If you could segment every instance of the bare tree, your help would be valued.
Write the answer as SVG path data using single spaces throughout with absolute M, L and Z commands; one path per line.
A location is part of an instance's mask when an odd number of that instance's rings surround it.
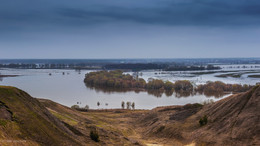
M 127 103 L 127 109 L 131 109 L 131 102 L 127 102 L 126 105 Z
M 135 108 L 135 102 L 133 102 L 132 105 L 131 104 L 133 111 Z
M 122 109 L 125 109 L 125 102 L 123 101 L 122 100 L 121 105 Z

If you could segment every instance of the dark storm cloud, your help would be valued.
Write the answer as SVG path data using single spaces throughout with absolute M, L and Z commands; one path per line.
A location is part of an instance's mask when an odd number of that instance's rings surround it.
M 113 0 L 105 1 L 97 0 L 93 1 L 89 0 L 76 0 L 78 1 L 69 0 L 59 1 L 61 0 L 53 1 L 50 0 L 40 1 L 25 0 L 21 2 L 20 0 L 6 1 L 1 0 L 0 11 L 0 24 L 1 28 L 23 27 L 38 26 L 65 26 L 84 25 L 110 22 L 108 23 L 125 22 L 131 22 L 149 24 L 187 26 L 227 26 L 260 25 L 260 0 L 133 0 L 125 1 Z
M 215 26 L 232 25 L 258 25 L 260 22 L 260 1 L 252 0 L 247 1 L 235 0 L 224 1 L 214 0 L 180 0 L 176 1 L 165 1 L 161 5 L 155 6 L 154 5 L 150 6 L 143 5 L 143 7 L 133 7 L 105 6 L 100 6 L 93 9 L 84 8 L 79 9 L 75 8 L 63 8 L 57 11 L 61 15 L 67 18 L 72 18 L 78 20 L 84 20 L 86 23 L 91 22 L 97 22 L 130 21 L 140 23 L 156 24 L 171 25 L 211 25 Z M 156 3 L 159 1 L 150 1 Z

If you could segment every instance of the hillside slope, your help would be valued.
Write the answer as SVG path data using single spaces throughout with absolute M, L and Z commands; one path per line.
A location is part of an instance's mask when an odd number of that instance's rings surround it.
M 25 92 L 13 87 L 0 86 L 0 139 L 0 145 L 62 145 L 80 145 L 76 140 L 72 139 L 73 133 L 67 128 L 55 117 L 44 107 L 37 100 L 33 98 Z
M 237 94 L 222 100 L 211 105 L 206 106 L 197 116 L 207 115 L 209 120 L 209 124 L 201 129 L 197 130 L 198 134 L 194 137 L 197 139 L 200 139 L 207 142 L 207 139 L 216 139 L 216 143 L 222 144 L 239 145 L 245 144 L 250 145 L 260 145 L 260 86 L 258 86 L 245 93 Z
M 124 114 L 134 115 L 139 111 L 124 111 L 117 114 L 113 109 L 111 112 L 102 111 L 84 112 L 77 111 L 49 100 L 32 98 L 30 95 L 23 91 L 14 87 L 0 86 L 0 145 L 7 145 L 5 146 L 14 145 L 26 145 L 24 146 L 33 145 L 31 146 L 40 145 L 46 145 L 50 146 L 53 145 L 67 145 L 65 146 L 84 145 L 90 146 L 99 145 L 132 145 L 137 142 L 124 135 L 123 133 L 127 133 L 128 127 L 124 131 L 124 126 L 131 126 L 129 125 L 120 126 L 121 119 L 124 120 Z M 101 141 L 97 142 L 90 139 L 90 130 L 97 130 Z
M 260 124 L 259 120 L 260 116 L 260 86 L 256 86 L 248 92 L 237 94 L 226 98 L 215 103 L 203 106 L 196 104 L 191 104 L 183 106 L 175 106 L 155 108 L 147 114 L 139 119 L 136 128 L 145 135 L 144 138 L 152 138 L 163 139 L 163 142 L 166 146 L 170 143 L 174 143 L 177 145 L 193 144 L 202 145 L 260 145 Z M 202 126 L 198 123 L 203 116 L 207 116 L 207 124 Z
M 259 120 L 260 116 L 259 102 L 260 94 L 260 86 L 257 86 L 247 92 L 233 95 L 214 103 L 206 105 L 196 104 L 189 104 L 182 106 L 177 106 L 159 107 L 152 110 L 124 110 L 120 109 L 102 110 L 90 110 L 86 112 L 80 112 L 46 99 L 36 99 L 24 92 L 16 88 L 12 87 L 0 86 L 0 145 L 92 145 L 159 145 L 174 146 L 191 145 L 260 145 L 260 124 Z M 89 134 L 92 129 L 98 130 L 100 142 L 95 142 L 90 138 Z M 207 117 L 207 123 L 204 125 L 200 125 L 199 120 L 205 116 Z

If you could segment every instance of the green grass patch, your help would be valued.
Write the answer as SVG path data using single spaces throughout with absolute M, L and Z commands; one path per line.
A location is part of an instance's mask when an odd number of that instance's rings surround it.
M 64 115 L 52 110 L 50 110 L 51 113 L 60 120 L 65 122 L 71 125 L 73 125 L 73 126 L 78 124 L 78 121 L 77 121 L 73 119 L 67 115 Z
M 6 126 L 8 122 L 9 121 L 5 120 L 1 119 L 0 122 L 0 126 Z

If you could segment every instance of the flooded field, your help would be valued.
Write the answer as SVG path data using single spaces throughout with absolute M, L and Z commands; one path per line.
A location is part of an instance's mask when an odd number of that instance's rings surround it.
M 135 102 L 136 109 L 151 109 L 158 106 L 177 105 L 183 105 L 189 103 L 200 103 L 206 100 L 219 100 L 229 95 L 218 98 L 213 97 L 207 97 L 204 95 L 196 94 L 185 97 L 181 97 L 174 93 L 170 96 L 163 93 L 158 96 L 142 91 L 137 93 L 133 91 L 125 92 L 104 92 L 100 90 L 97 90 L 86 87 L 83 81 L 86 73 L 91 72 L 90 70 L 83 70 L 79 71 L 71 70 L 43 69 L 2 69 L 0 72 L 3 75 L 18 75 L 20 76 L 12 77 L 0 78 L 0 85 L 14 86 L 26 91 L 34 97 L 51 99 L 56 102 L 69 106 L 77 104 L 83 107 L 88 104 L 90 108 L 98 109 L 96 108 L 121 108 L 121 101 L 128 102 L 126 101 Z M 200 71 L 162 71 L 156 70 L 142 71 L 138 72 L 139 77 L 143 78 L 147 81 L 152 78 L 172 81 L 181 80 L 190 80 L 195 85 L 203 84 L 209 81 L 221 81 L 225 83 L 233 83 L 253 85 L 260 81 L 258 77 L 260 74 L 260 70 L 259 65 L 241 65 L 222 65 L 222 70 Z M 132 75 L 135 72 L 124 72 Z M 101 102 L 98 107 L 97 102 Z

